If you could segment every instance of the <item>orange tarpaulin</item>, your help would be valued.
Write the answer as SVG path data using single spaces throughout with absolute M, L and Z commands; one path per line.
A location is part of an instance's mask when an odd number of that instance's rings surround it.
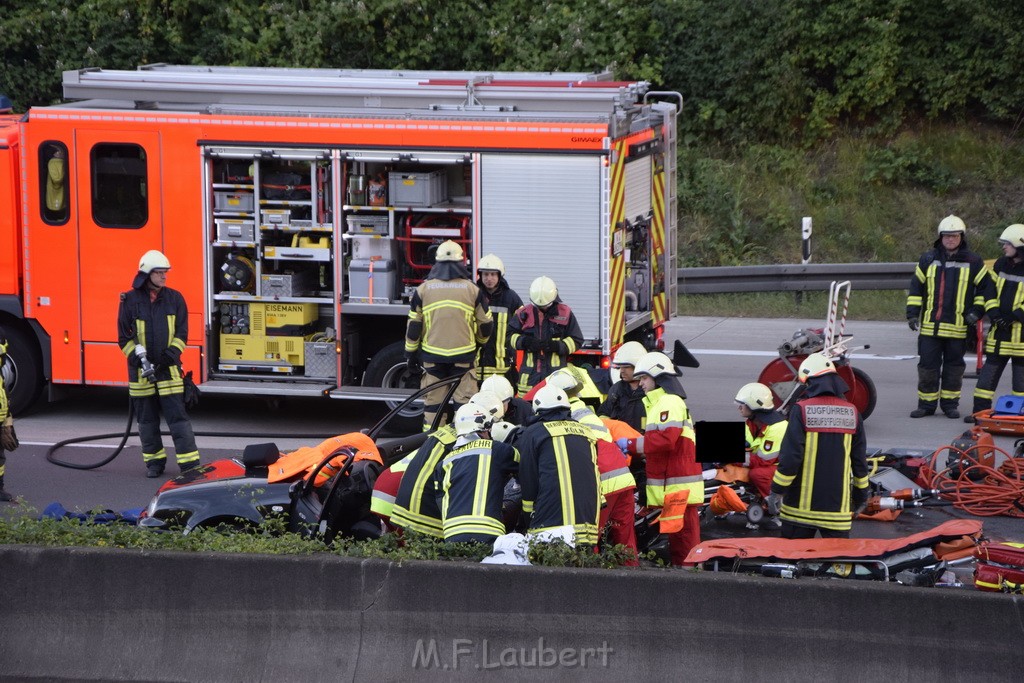
M 716 515 L 722 515 L 728 512 L 746 512 L 748 506 L 740 498 L 736 491 L 727 486 L 721 485 L 712 496 L 709 502 L 709 506 L 712 513 Z
M 682 531 L 684 527 L 684 520 L 689 492 L 685 491 L 671 492 L 665 495 L 664 503 L 659 520 L 659 526 L 661 533 L 670 534 Z
M 343 447 L 356 448 L 356 460 L 372 459 L 384 466 L 379 452 L 371 438 L 359 432 L 355 432 L 332 437 L 315 446 L 302 448 L 284 455 L 269 468 L 268 483 L 284 481 L 308 474 L 328 455 Z

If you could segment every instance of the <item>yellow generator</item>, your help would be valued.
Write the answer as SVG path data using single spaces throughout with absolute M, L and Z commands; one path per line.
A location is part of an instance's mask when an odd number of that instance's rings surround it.
M 221 324 L 219 369 L 223 371 L 243 371 L 256 370 L 290 374 L 305 364 L 304 353 L 305 337 L 313 333 L 318 319 L 318 304 L 304 303 L 261 303 L 225 303 L 220 306 Z

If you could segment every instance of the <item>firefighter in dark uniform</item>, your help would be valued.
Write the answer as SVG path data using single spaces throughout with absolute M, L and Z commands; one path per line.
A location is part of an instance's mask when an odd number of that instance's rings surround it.
M 991 408 L 996 388 L 1007 363 L 1012 361 L 1012 395 L 1024 397 L 1024 285 L 1024 224 L 1012 224 L 1002 232 L 999 241 L 1004 253 L 994 264 L 985 292 L 985 310 L 992 323 L 985 343 L 986 361 L 979 375 L 974 394 L 973 413 Z M 974 415 L 968 415 L 964 421 L 974 422 Z
M 4 488 L 6 453 L 15 450 L 19 446 L 14 429 L 13 421 L 2 376 L 0 376 L 0 502 L 15 502 L 15 497 Z M 2 329 L 0 329 L 0 370 L 6 361 L 8 342 Z
M 510 382 L 517 383 L 517 373 L 514 361 L 514 352 L 509 342 L 509 320 L 523 305 L 522 299 L 508 284 L 505 278 L 505 268 L 503 262 L 495 254 L 487 254 L 481 258 L 477 265 L 478 285 L 484 294 L 485 299 L 494 321 L 494 331 L 486 343 L 480 347 L 477 359 L 477 377 L 481 382 L 494 375 L 505 376 Z
M 409 461 L 402 476 L 391 510 L 390 523 L 395 526 L 406 528 L 438 538 L 443 538 L 443 524 L 435 471 L 438 465 L 453 447 L 457 439 L 457 434 L 453 423 L 441 427 L 427 437 Z M 494 420 L 501 419 L 504 407 L 499 397 L 489 392 L 479 392 L 471 397 L 470 403 L 479 407 Z
M 910 330 L 919 331 L 918 342 L 918 406 L 909 414 L 913 419 L 935 414 L 937 405 L 949 419 L 960 418 L 959 405 L 965 363 L 963 359 L 968 331 L 984 314 L 983 288 L 988 276 L 982 258 L 969 250 L 965 236 L 966 226 L 960 218 L 950 214 L 938 224 L 938 236 L 933 249 L 922 256 L 911 280 L 906 312 Z
M 144 462 L 147 468 L 147 477 L 158 477 L 163 473 L 167 458 L 160 434 L 161 413 L 171 434 L 179 467 L 184 472 L 200 465 L 200 456 L 183 400 L 184 388 L 180 360 L 188 335 L 188 314 L 185 300 L 179 292 L 166 286 L 167 273 L 171 266 L 165 254 L 151 249 L 142 256 L 131 290 L 122 294 L 118 314 L 118 343 L 128 362 L 129 390 L 138 422 Z M 143 358 L 154 367 L 155 374 L 148 377 Z
M 638 431 L 643 431 L 646 412 L 643 403 L 644 392 L 639 386 L 639 378 L 634 376 L 634 368 L 638 360 L 647 353 L 647 349 L 639 342 L 629 341 L 619 347 L 612 358 L 611 367 L 618 371 L 619 378 L 610 388 L 605 399 L 596 410 L 597 414 L 625 422 Z
M 519 394 L 524 395 L 554 370 L 567 364 L 569 356 L 579 349 L 583 341 L 582 331 L 571 309 L 559 299 L 556 283 L 548 277 L 542 276 L 534 280 L 530 288 L 530 303 L 523 306 L 513 317 L 510 323 L 510 342 L 515 348 L 524 352 L 519 369 Z
M 836 373 L 832 361 L 821 353 L 808 355 L 798 369 L 798 379 L 806 384 L 806 394 L 791 410 L 768 500 L 768 513 L 780 516 L 782 538 L 809 539 L 820 533 L 823 538 L 849 538 L 854 512 L 867 501 L 869 484 L 865 434 L 861 418 L 855 406 L 843 397 L 848 387 Z
M 457 374 L 463 377 L 454 394 L 455 406 L 465 405 L 477 389 L 477 379 L 472 369 L 478 346 L 484 344 L 492 334 L 493 322 L 482 291 L 473 283 L 464 263 L 464 251 L 458 243 L 450 240 L 442 243 L 436 251 L 435 262 L 425 281 L 416 288 L 411 301 L 404 348 L 410 373 L 422 373 L 421 388 Z M 424 431 L 429 429 L 446 392 L 445 386 L 424 395 Z
M 437 467 L 436 476 L 442 497 L 441 508 L 444 540 L 448 542 L 464 542 L 492 544 L 496 538 L 506 533 L 502 510 L 506 479 L 517 470 L 518 454 L 513 447 L 505 443 L 491 439 L 488 431 L 493 423 L 493 416 L 471 402 L 457 410 L 453 421 L 458 440 Z
M 571 419 L 568 396 L 555 386 L 544 386 L 534 395 L 533 404 L 537 420 L 526 427 L 515 443 L 520 455 L 519 479 L 522 491 L 523 514 L 528 517 L 527 529 L 532 534 L 568 526 L 573 528 L 576 545 L 596 545 L 598 541 L 598 526 L 600 503 L 600 489 L 595 442 L 591 429 Z

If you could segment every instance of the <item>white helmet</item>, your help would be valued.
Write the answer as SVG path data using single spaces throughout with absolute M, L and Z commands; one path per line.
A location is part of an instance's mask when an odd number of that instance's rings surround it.
M 546 276 L 540 276 L 534 280 L 531 284 L 529 292 L 529 296 L 532 303 L 541 308 L 548 306 L 554 301 L 558 294 L 555 282 L 550 278 Z
M 534 396 L 532 404 L 535 413 L 541 410 L 557 408 L 569 408 L 569 401 L 564 391 L 554 386 L 546 384 L 539 389 Z
M 646 348 L 639 342 L 635 341 L 628 341 L 620 346 L 616 351 L 611 362 L 612 367 L 616 367 L 624 365 L 635 366 L 640 358 L 648 352 Z
M 740 388 L 735 398 L 737 402 L 746 405 L 749 409 L 753 410 L 774 409 L 773 397 L 770 390 L 765 384 L 756 383 L 749 383 Z
M 464 252 L 461 246 L 456 241 L 448 240 L 439 245 L 436 252 L 435 257 L 435 262 L 464 262 Z
M 646 375 L 656 378 L 663 375 L 680 376 L 681 374 L 667 355 L 661 352 L 653 351 L 647 353 L 637 360 L 634 370 L 634 376 L 639 376 Z
M 505 442 L 511 433 L 517 428 L 514 424 L 504 421 L 500 421 L 494 423 L 491 427 L 490 431 L 492 439 L 495 441 Z
M 480 391 L 492 393 L 496 395 L 503 401 L 509 400 L 514 397 L 514 390 L 511 384 L 507 378 L 501 375 L 492 375 L 484 379 L 480 386 Z
M 505 406 L 500 397 L 495 393 L 488 391 L 479 391 L 470 398 L 469 403 L 475 405 L 483 410 L 494 420 L 498 419 L 504 415 L 505 410 Z
M 809 355 L 800 365 L 798 371 L 798 378 L 800 382 L 806 383 L 809 378 L 817 377 L 831 373 L 835 373 L 835 367 L 830 358 L 821 353 L 814 353 Z
M 171 269 L 170 263 L 166 256 L 161 252 L 156 250 L 148 250 L 141 258 L 139 264 L 139 271 L 148 274 L 154 269 Z
M 575 368 L 563 367 L 550 374 L 546 379 L 546 385 L 556 387 L 565 392 L 568 396 L 572 396 L 579 392 L 583 385 L 582 379 Z
M 998 240 L 1009 243 L 1016 248 L 1024 247 L 1024 224 L 1013 224 L 1005 228 Z
M 482 408 L 472 403 L 467 403 L 459 408 L 455 414 L 454 421 L 454 425 L 457 435 L 461 436 L 483 431 L 489 428 L 493 422 L 493 418 Z
M 505 273 L 505 268 L 501 259 L 493 254 L 487 254 L 481 258 L 477 265 L 477 271 L 479 272 L 485 270 L 496 271 L 503 277 Z
M 941 220 L 938 226 L 938 233 L 940 237 L 944 234 L 949 233 L 955 233 L 964 234 L 966 231 L 966 226 L 963 220 L 954 215 L 949 215 Z

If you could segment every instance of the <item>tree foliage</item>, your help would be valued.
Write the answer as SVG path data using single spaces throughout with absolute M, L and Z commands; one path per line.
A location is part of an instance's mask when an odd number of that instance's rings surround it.
M 612 69 L 618 78 L 651 80 L 657 88 L 683 92 L 688 106 L 683 121 L 687 140 L 810 142 L 830 137 L 839 126 L 850 124 L 889 134 L 909 120 L 976 117 L 1011 124 L 1024 110 L 1024 92 L 1017 83 L 1020 64 L 1024 63 L 1024 4 L 993 0 L 756 0 L 529 0 L 297 0 L 293 2 L 246 0 L 33 0 L 0 6 L 0 33 L 3 37 L 0 84 L 20 109 L 59 100 L 61 71 L 86 67 L 125 68 L 152 62 L 199 64 L 387 69 L 584 71 Z

